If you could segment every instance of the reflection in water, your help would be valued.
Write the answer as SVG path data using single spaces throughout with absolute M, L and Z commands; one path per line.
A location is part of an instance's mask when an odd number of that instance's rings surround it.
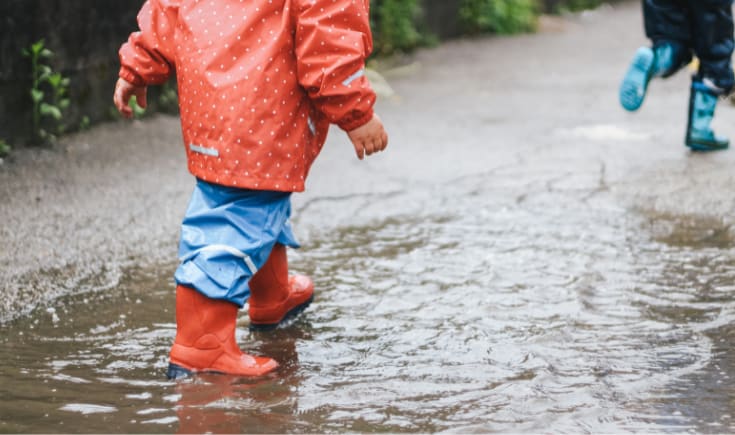
M 647 406 L 658 410 L 658 416 L 651 419 L 665 426 L 675 423 L 681 427 L 696 431 L 719 432 L 731 432 L 733 427 L 732 416 L 735 406 L 732 400 L 732 389 L 735 384 L 731 378 L 735 355 L 732 344 L 735 321 L 735 308 L 733 301 L 735 262 L 733 236 L 728 226 L 716 219 L 652 215 L 650 219 L 655 237 L 667 244 L 663 246 L 653 244 L 647 248 L 649 255 L 641 256 L 640 267 L 641 275 L 649 279 L 656 277 L 657 287 L 641 284 L 639 291 L 642 296 L 642 309 L 649 318 L 679 326 L 680 334 L 690 334 L 702 343 L 701 357 L 703 366 L 696 370 L 688 370 L 671 379 L 661 387 L 651 390 Z M 662 361 L 672 366 L 687 367 L 686 352 L 679 351 L 659 355 Z M 681 346 L 681 342 L 672 339 L 672 346 Z
M 174 335 L 172 265 L 130 272 L 130 280 L 118 290 L 72 297 L 4 326 L 0 362 L 0 432 L 74 432 L 220 433 L 243 432 L 491 432 L 732 431 L 733 350 L 735 251 L 729 229 L 714 221 L 633 213 L 617 206 L 613 196 L 580 174 L 555 177 L 531 174 L 521 181 L 500 173 L 458 179 L 448 187 L 310 202 L 295 228 L 301 231 L 305 249 L 290 256 L 296 269 L 313 275 L 318 291 L 315 302 L 295 324 L 272 333 L 250 334 L 243 314 L 237 336 L 244 351 L 275 357 L 282 365 L 275 374 L 255 380 L 208 374 L 178 383 L 164 381 L 167 352 Z
M 277 359 L 281 365 L 276 374 L 259 379 L 247 379 L 211 374 L 202 375 L 177 383 L 176 391 L 180 396 L 175 407 L 178 420 L 178 433 L 241 433 L 248 432 L 271 433 L 284 433 L 293 431 L 288 417 L 297 413 L 298 407 L 294 393 L 298 384 L 298 361 L 295 336 L 280 330 L 274 332 L 259 350 L 263 354 Z

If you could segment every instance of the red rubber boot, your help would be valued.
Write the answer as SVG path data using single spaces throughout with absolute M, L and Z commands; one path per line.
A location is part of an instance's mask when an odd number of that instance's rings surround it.
M 288 276 L 288 265 L 286 247 L 280 244 L 276 244 L 265 264 L 251 279 L 249 283 L 251 292 L 249 302 L 250 330 L 266 330 L 273 329 L 299 314 L 313 301 L 314 284 L 308 276 L 300 275 Z
M 209 372 L 243 376 L 261 376 L 277 368 L 279 364 L 271 358 L 251 356 L 242 352 L 237 345 L 235 338 L 235 329 L 238 307 L 232 303 L 208 298 L 195 290 L 184 286 L 177 286 L 176 302 L 177 334 L 170 353 L 170 362 L 167 373 L 169 379 L 183 378 L 197 372 Z

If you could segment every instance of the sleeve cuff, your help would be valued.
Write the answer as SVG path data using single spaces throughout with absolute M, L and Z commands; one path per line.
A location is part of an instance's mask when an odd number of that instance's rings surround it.
M 374 112 L 371 107 L 368 111 L 361 114 L 350 115 L 336 124 L 344 131 L 349 132 L 362 126 L 368 123 L 374 116 Z
M 128 82 L 134 85 L 138 86 L 142 86 L 146 85 L 145 81 L 136 73 L 128 67 L 122 66 L 119 72 L 119 77 Z

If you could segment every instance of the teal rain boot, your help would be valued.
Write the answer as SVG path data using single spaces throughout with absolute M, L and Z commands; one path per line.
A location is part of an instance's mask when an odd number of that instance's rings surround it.
M 622 82 L 619 91 L 619 100 L 623 108 L 629 111 L 636 111 L 643 103 L 646 93 L 648 85 L 652 77 L 664 75 L 671 72 L 674 68 L 674 47 L 668 44 L 662 44 L 652 49 L 647 47 L 639 47 Z
M 695 151 L 708 151 L 723 150 L 729 148 L 729 140 L 724 137 L 717 136 L 710 127 L 718 100 L 718 94 L 699 81 L 693 81 L 690 95 L 688 124 L 685 142 L 686 146 Z

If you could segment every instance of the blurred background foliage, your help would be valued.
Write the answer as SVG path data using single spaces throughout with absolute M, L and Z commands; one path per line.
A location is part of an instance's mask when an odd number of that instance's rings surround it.
M 466 35 L 473 35 L 485 33 L 508 34 L 534 31 L 537 18 L 542 13 L 560 13 L 577 11 L 597 7 L 603 0 L 371 0 L 371 17 L 377 55 L 383 55 L 409 51 L 419 46 L 430 45 L 441 39 Z
M 375 53 L 380 54 L 387 54 L 397 51 L 407 51 L 423 44 L 426 34 L 419 30 L 422 14 L 422 8 L 417 0 L 383 0 L 371 3 L 371 21 L 375 42 Z
M 468 33 L 494 32 L 500 34 L 509 34 L 532 31 L 534 29 L 539 6 L 535 0 L 463 0 L 460 6 L 458 18 L 462 29 Z

